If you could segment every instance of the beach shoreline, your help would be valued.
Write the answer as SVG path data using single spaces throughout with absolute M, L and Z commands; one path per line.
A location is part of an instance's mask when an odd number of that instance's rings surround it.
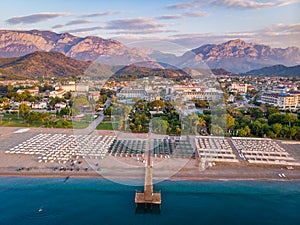
M 66 175 L 60 174 L 62 175 L 44 174 L 34 174 L 36 175 L 30 174 L 22 175 L 18 174 L 14 174 L 8 173 L 10 174 L 0 174 L 0 177 L 5 178 L 11 177 L 22 178 L 47 178 L 52 179 L 61 178 L 65 178 L 67 177 L 71 179 L 73 178 L 78 179 L 90 179 L 94 178 L 96 179 L 115 180 L 122 180 L 120 179 L 133 180 L 139 178 L 137 177 L 109 177 L 111 178 L 92 175 Z M 298 178 L 288 178 L 284 179 L 276 178 L 218 178 L 196 177 L 187 177 L 183 178 L 177 177 L 173 177 L 175 178 L 170 178 L 162 180 L 158 182 L 165 181 L 300 181 L 300 177 Z
M 183 170 L 170 176 L 165 176 L 161 173 L 156 173 L 156 176 L 153 177 L 154 181 L 162 181 L 166 180 L 177 181 L 205 181 L 236 180 L 244 180 L 287 181 L 296 181 L 300 180 L 300 170 L 297 168 L 293 170 L 289 170 L 285 168 L 276 167 L 272 168 L 264 168 L 252 166 L 251 168 L 247 167 L 232 165 L 220 165 L 210 168 L 200 172 L 197 168 Z M 112 175 L 102 174 L 91 169 L 87 171 L 52 171 L 49 169 L 46 171 L 21 171 L 10 170 L 7 168 L 0 168 L 0 177 L 17 177 L 40 178 L 77 178 L 79 179 L 92 178 L 112 180 L 133 179 L 143 179 L 143 172 L 136 175 L 132 174 L 132 172 Z M 284 174 L 286 177 L 279 177 L 279 174 Z

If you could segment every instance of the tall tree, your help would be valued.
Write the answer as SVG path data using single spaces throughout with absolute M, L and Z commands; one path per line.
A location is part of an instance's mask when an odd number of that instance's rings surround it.
M 297 122 L 298 119 L 297 116 L 292 115 L 291 113 L 287 113 L 284 118 L 285 123 L 288 123 L 289 125 L 290 128 L 291 126 L 291 124 Z
M 272 125 L 272 128 L 275 134 L 275 137 L 277 137 L 280 133 L 282 129 L 282 125 L 278 123 L 276 123 Z
M 226 115 L 226 130 L 228 133 L 228 130 L 233 128 L 235 124 L 235 120 L 231 115 L 227 114 Z
M 158 113 L 159 109 L 164 108 L 166 107 L 165 103 L 161 100 L 156 100 L 150 103 L 150 107 L 153 109 L 154 108 L 156 108 L 156 110 Z
M 30 107 L 26 104 L 20 104 L 19 107 L 19 113 L 20 115 L 23 119 L 25 122 L 27 115 L 28 115 L 30 111 Z

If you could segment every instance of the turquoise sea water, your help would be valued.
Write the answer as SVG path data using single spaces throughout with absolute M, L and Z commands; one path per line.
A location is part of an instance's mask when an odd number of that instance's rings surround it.
M 132 225 L 153 224 L 157 225 L 162 224 L 166 225 L 179 224 L 188 225 L 199 224 L 276 224 L 281 225 L 300 224 L 300 182 L 260 181 L 166 181 L 156 185 L 154 189 L 161 190 L 163 203 L 160 214 L 154 213 L 137 213 L 135 209 L 134 198 L 135 191 L 138 187 L 120 185 L 104 179 L 79 179 L 71 178 L 64 183 L 64 179 L 56 178 L 27 178 L 1 177 L 0 182 L 0 225 L 71 225 L 79 224 L 88 225 L 97 224 L 105 225 L 113 224 Z

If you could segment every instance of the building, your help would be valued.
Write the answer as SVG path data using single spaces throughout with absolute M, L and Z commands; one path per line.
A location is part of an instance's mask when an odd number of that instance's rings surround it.
M 23 93 L 26 89 L 32 96 L 37 96 L 39 93 L 39 88 L 37 87 L 32 87 L 34 88 L 22 89 L 18 89 L 17 92 L 19 94 Z
M 298 102 L 299 104 L 298 95 L 283 93 L 265 92 L 267 93 L 263 93 L 261 97 L 261 101 L 262 103 L 271 104 L 276 106 L 283 110 L 297 110 L 298 106 L 299 108 Z
M 64 102 L 59 102 L 55 104 L 55 108 L 58 109 L 66 108 L 67 104 Z
M 186 88 L 180 91 L 178 90 L 177 89 L 176 94 L 174 97 L 177 99 L 181 99 L 184 101 L 194 100 L 195 99 L 200 100 L 204 100 L 211 101 L 220 100 L 223 98 L 223 94 L 225 94 L 220 90 L 218 90 L 214 88 Z
M 272 92 L 281 93 L 286 93 L 289 89 L 285 86 L 278 85 L 280 86 L 273 87 L 273 88 Z
M 153 101 L 158 100 L 160 99 L 160 95 L 158 91 L 150 88 L 138 87 L 123 87 L 117 94 L 117 98 L 120 99 L 129 99 L 140 98 L 140 99 L 152 102 Z
M 247 93 L 248 88 L 248 84 L 244 84 L 235 82 L 233 82 L 230 87 L 230 91 L 234 92 L 243 93 Z
M 92 91 L 94 92 L 89 92 L 89 99 L 91 99 L 95 101 L 98 101 L 100 98 L 100 92 L 98 91 Z
M 235 98 L 234 95 L 230 94 L 232 95 L 229 95 L 228 100 L 228 102 L 235 102 Z
M 295 95 L 298 97 L 298 108 L 300 108 L 300 90 L 292 90 L 288 92 L 288 94 Z
M 60 88 L 56 90 L 50 92 L 49 97 L 53 97 L 54 98 L 58 97 L 59 98 L 63 98 L 63 96 L 66 92 L 64 89 Z
M 38 102 L 32 103 L 31 108 L 34 109 L 46 109 L 47 107 L 47 102 L 43 101 Z
M 119 98 L 130 99 L 137 98 L 146 99 L 146 94 L 147 96 L 146 90 L 143 88 L 135 88 L 129 87 L 125 87 L 121 89 L 120 92 L 118 92 L 116 97 L 119 99 Z
M 67 92 L 75 92 L 76 88 L 76 85 L 74 84 L 67 84 L 65 85 L 61 85 L 63 86 L 59 87 Z

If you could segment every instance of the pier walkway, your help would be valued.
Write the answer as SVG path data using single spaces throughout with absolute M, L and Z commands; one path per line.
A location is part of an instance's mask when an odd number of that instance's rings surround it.
M 151 150 L 149 150 L 148 153 L 148 157 L 146 162 L 145 171 L 144 191 L 145 192 L 136 192 L 135 197 L 135 202 L 137 207 L 139 203 L 140 204 L 144 204 L 146 209 L 149 204 L 152 209 L 153 204 L 154 205 L 161 205 L 161 193 L 159 192 L 154 192 L 153 189 L 153 169 L 151 163 Z

